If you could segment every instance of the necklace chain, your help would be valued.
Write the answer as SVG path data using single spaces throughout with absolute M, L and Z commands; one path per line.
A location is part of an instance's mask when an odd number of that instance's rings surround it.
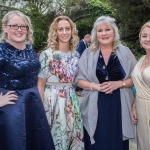
M 146 64 L 145 62 L 143 66 L 145 67 L 147 63 L 148 64 L 150 62 L 149 60 Z M 145 56 L 145 58 L 146 58 L 146 57 Z

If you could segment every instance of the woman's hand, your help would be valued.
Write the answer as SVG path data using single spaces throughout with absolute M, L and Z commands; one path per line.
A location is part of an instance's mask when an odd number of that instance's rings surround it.
M 93 88 L 91 89 L 102 92 L 101 90 L 102 88 L 101 89 L 101 84 L 94 83 L 93 86 Z
M 132 110 L 132 120 L 134 124 L 137 124 L 138 122 L 137 114 L 136 109 L 136 107 L 133 107 Z
M 136 101 L 135 99 L 132 105 L 132 120 L 134 124 L 137 124 L 138 121 L 136 109 Z
M 44 101 L 44 92 L 46 84 L 46 79 L 42 78 L 39 77 L 38 79 L 37 86 L 42 100 L 43 103 Z
M 109 82 L 105 82 L 101 84 L 101 92 L 105 92 L 106 94 L 110 94 L 115 90 L 121 87 L 122 83 L 122 81 L 107 81 Z
M 3 96 L 1 92 L 0 95 L 0 107 L 10 104 L 15 104 L 15 102 L 10 101 L 13 100 L 17 100 L 18 98 L 18 96 L 14 94 L 16 92 L 14 91 L 10 91 L 8 92 L 4 95 Z

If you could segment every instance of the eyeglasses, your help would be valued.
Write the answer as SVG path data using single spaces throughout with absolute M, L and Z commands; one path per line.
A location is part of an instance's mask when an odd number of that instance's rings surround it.
M 28 30 L 30 28 L 28 26 L 24 26 L 12 25 L 5 25 L 8 26 L 12 29 L 14 30 L 18 30 L 20 28 L 22 30 Z

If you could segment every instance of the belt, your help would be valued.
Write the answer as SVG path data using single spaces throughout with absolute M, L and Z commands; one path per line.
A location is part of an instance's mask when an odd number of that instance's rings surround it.
M 67 83 L 55 82 L 46 82 L 46 85 L 50 85 L 61 86 L 72 86 L 72 83 L 71 82 Z

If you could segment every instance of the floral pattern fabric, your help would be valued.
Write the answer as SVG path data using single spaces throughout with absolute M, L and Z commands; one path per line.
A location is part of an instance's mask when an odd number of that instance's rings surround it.
M 43 102 L 50 128 L 51 128 L 52 135 L 54 142 L 56 150 L 84 150 L 83 135 L 83 126 L 79 105 L 78 99 L 75 93 L 74 89 L 72 85 L 74 78 L 78 71 L 78 66 L 79 56 L 78 52 L 74 51 L 70 51 L 66 53 L 64 53 L 60 51 L 56 51 L 52 52 L 52 51 L 53 50 L 50 49 L 43 51 L 40 56 L 41 68 L 39 75 L 40 78 L 45 78 L 46 80 L 46 85 L 44 95 L 44 102 Z

